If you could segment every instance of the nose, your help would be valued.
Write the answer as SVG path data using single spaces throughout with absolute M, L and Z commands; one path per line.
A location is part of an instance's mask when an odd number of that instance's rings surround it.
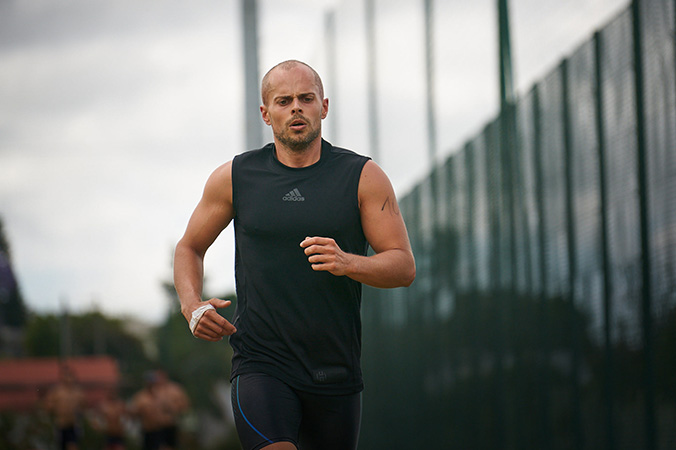
M 300 99 L 296 97 L 292 101 L 292 112 L 293 114 L 302 112 L 302 109 Z

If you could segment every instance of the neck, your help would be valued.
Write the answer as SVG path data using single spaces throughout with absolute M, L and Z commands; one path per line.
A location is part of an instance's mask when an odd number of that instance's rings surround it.
M 293 149 L 286 146 L 275 139 L 275 150 L 277 159 L 283 164 L 289 167 L 296 168 L 301 168 L 310 166 L 318 162 L 321 156 L 321 138 L 317 138 L 304 149 Z

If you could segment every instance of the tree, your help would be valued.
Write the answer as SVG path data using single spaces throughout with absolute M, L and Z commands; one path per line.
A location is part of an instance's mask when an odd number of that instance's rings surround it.
M 14 272 L 12 268 L 10 247 L 4 231 L 4 226 L 0 218 L 0 326 L 6 326 L 19 328 L 25 324 L 27 313 Z

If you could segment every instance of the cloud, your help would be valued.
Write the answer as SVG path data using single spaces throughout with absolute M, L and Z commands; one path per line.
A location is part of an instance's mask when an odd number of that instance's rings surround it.
M 12 248 L 16 274 L 29 305 L 40 310 L 57 310 L 64 298 L 73 310 L 99 305 L 105 312 L 134 315 L 158 322 L 166 312 L 166 300 L 160 283 L 171 278 L 171 254 L 212 170 L 244 149 L 242 48 L 237 1 L 168 2 L 159 0 L 92 2 L 88 0 L 13 0 L 0 2 L 0 212 Z M 265 0 L 260 2 L 260 71 L 286 58 L 304 59 L 324 75 L 331 104 L 325 130 L 332 143 L 368 154 L 365 32 L 362 1 Z M 383 165 L 401 196 L 424 175 L 427 166 L 422 49 L 422 12 L 409 2 L 378 2 L 378 83 Z M 484 2 L 435 2 L 436 36 L 435 58 L 439 144 L 442 152 L 449 151 L 490 119 L 497 103 L 494 3 Z M 514 3 L 515 57 L 518 61 L 517 81 L 535 79 L 596 24 L 626 2 L 610 0 L 535 3 L 523 0 Z M 232 230 L 227 230 L 207 255 L 207 291 L 220 294 L 234 287 L 232 272 Z M 324 14 L 328 5 L 336 5 L 337 53 L 336 80 L 327 73 Z M 552 42 L 537 46 L 546 34 Z
M 94 300 L 105 312 L 133 314 L 157 322 L 167 310 L 160 282 L 170 279 L 171 254 L 210 171 L 233 156 L 241 147 L 241 117 L 234 105 L 241 105 L 240 89 L 232 89 L 241 81 L 233 35 L 231 5 L 220 6 L 219 13 L 193 8 L 169 9 L 163 1 L 146 3 L 143 11 L 127 2 L 94 6 L 76 1 L 55 6 L 47 4 L 19 4 L 0 24 L 31 21 L 35 27 L 14 26 L 15 34 L 0 47 L 0 152 L 1 206 L 23 292 L 30 306 L 55 311 L 65 297 L 74 310 L 90 307 Z

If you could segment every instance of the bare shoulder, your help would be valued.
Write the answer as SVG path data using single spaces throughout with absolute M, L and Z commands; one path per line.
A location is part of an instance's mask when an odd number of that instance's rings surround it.
M 232 161 L 228 161 L 214 170 L 208 179 L 204 191 L 204 196 L 206 200 L 217 200 L 215 201 L 231 200 L 232 196 Z
M 368 160 L 364 166 L 362 170 L 360 181 L 360 190 L 362 187 L 369 188 L 376 187 L 384 183 L 388 185 L 390 184 L 389 179 L 383 169 L 376 163 L 372 160 Z
M 371 206 L 376 205 L 384 209 L 394 206 L 396 206 L 396 199 L 393 187 L 389 178 L 382 168 L 378 164 L 370 159 L 363 168 L 359 185 L 359 198 L 360 206 Z
M 232 185 L 232 161 L 228 161 L 215 169 L 211 174 L 206 184 L 213 184 L 219 186 L 228 185 Z

